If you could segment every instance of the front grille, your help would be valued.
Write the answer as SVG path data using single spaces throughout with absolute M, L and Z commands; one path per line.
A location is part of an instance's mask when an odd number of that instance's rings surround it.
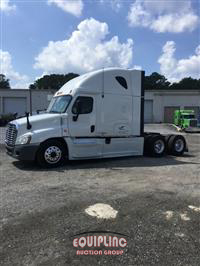
M 195 120 L 190 120 L 190 126 L 193 127 L 197 127 L 197 120 L 193 119 Z
M 12 146 L 16 145 L 15 144 L 15 143 L 17 136 L 17 132 L 16 125 L 9 123 L 7 129 L 6 133 L 6 137 L 5 141 L 7 145 Z

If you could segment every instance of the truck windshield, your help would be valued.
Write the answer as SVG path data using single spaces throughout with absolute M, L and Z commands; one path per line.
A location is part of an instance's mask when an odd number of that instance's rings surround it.
M 73 97 L 69 95 L 65 95 L 63 96 L 53 97 L 51 101 L 47 110 L 47 112 L 52 113 L 64 113 L 67 109 L 72 98 Z
M 194 119 L 195 117 L 196 116 L 191 114 L 190 116 L 189 114 L 187 115 L 182 116 L 185 118 L 183 119 Z

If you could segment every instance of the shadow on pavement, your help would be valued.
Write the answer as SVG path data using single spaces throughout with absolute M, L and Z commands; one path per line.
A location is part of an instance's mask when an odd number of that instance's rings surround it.
M 85 160 L 69 161 L 65 162 L 62 166 L 55 168 L 42 168 L 35 163 L 31 162 L 13 161 L 13 165 L 21 170 L 28 171 L 28 170 L 35 171 L 49 171 L 62 172 L 66 170 L 88 169 L 92 169 L 99 168 L 106 169 L 121 170 L 121 168 L 142 167 L 152 167 L 173 166 L 187 164 L 200 164 L 197 162 L 183 161 L 179 161 L 177 157 L 167 156 L 162 158 L 142 157 L 132 157 L 97 159 Z M 181 158 L 185 158 L 196 157 L 191 155 L 186 155 Z

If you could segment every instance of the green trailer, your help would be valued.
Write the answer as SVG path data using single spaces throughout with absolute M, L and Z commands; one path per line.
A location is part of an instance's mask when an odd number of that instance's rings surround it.
M 180 128 L 184 129 L 192 127 L 197 127 L 197 119 L 195 118 L 195 114 L 194 110 L 176 110 L 174 113 L 174 123 L 175 125 L 180 127 Z

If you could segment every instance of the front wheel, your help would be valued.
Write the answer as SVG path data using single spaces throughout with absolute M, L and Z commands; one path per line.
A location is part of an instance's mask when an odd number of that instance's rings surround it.
M 37 153 L 36 158 L 37 161 L 40 166 L 45 167 L 56 167 L 60 165 L 63 163 L 66 153 L 66 152 L 61 142 L 60 142 L 56 140 L 49 140 L 42 144 Z

